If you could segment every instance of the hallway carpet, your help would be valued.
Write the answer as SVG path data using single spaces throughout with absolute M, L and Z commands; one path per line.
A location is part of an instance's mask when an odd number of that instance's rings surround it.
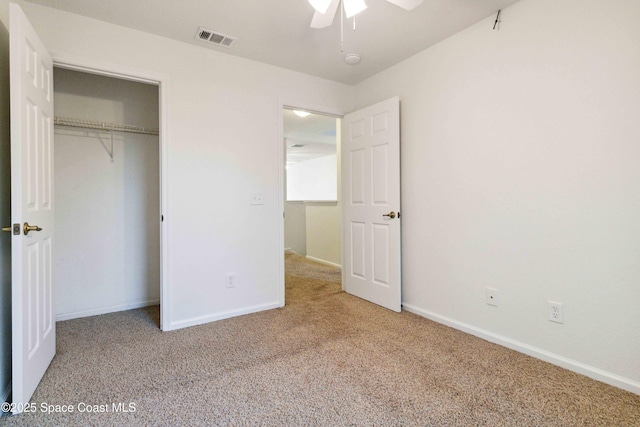
M 640 397 L 408 313 L 393 313 L 340 291 L 340 271 L 288 253 L 286 261 L 286 307 L 170 332 L 160 332 L 158 306 L 67 321 L 58 323 L 58 353 L 32 399 L 37 412 L 0 418 L 0 425 L 15 426 L 308 426 L 640 426 Z M 70 405 L 74 413 L 45 413 L 43 409 L 63 409 L 53 405 Z

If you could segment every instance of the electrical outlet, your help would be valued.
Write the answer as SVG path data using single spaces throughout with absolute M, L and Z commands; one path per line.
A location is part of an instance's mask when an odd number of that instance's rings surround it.
M 548 320 L 557 323 L 562 324 L 564 323 L 564 319 L 563 304 L 558 302 L 548 301 Z
M 486 304 L 493 306 L 498 306 L 498 290 L 494 288 L 488 287 L 486 289 Z
M 228 273 L 226 276 L 226 286 L 227 288 L 231 288 L 235 287 L 235 273 Z

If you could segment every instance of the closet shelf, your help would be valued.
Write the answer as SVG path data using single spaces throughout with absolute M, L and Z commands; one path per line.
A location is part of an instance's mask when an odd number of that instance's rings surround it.
M 57 117 L 54 117 L 54 125 L 58 126 L 79 128 L 105 131 L 110 132 L 123 132 L 152 135 L 159 135 L 159 130 L 129 125 L 115 124 L 91 121 Z

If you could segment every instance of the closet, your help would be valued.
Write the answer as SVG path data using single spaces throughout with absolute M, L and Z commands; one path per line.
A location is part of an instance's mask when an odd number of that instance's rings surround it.
M 158 86 L 59 68 L 54 69 L 54 114 L 55 230 L 56 234 L 54 282 L 55 309 L 57 321 L 159 304 L 160 294 L 160 229 L 159 106 Z

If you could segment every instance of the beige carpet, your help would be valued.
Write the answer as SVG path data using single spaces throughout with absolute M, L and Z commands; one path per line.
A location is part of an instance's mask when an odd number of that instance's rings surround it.
M 405 312 L 397 314 L 341 292 L 338 270 L 287 255 L 286 307 L 172 332 L 158 331 L 159 307 L 116 313 L 58 323 L 58 353 L 33 397 L 39 412 L 0 418 L 0 425 L 111 426 L 211 426 L 215 425 L 342 426 L 640 426 L 640 397 L 592 380 Z M 41 411 L 41 404 L 75 406 L 74 414 L 46 414 Z M 78 413 L 80 404 L 107 405 L 109 413 Z M 135 413 L 112 413 L 113 402 L 134 403 Z

